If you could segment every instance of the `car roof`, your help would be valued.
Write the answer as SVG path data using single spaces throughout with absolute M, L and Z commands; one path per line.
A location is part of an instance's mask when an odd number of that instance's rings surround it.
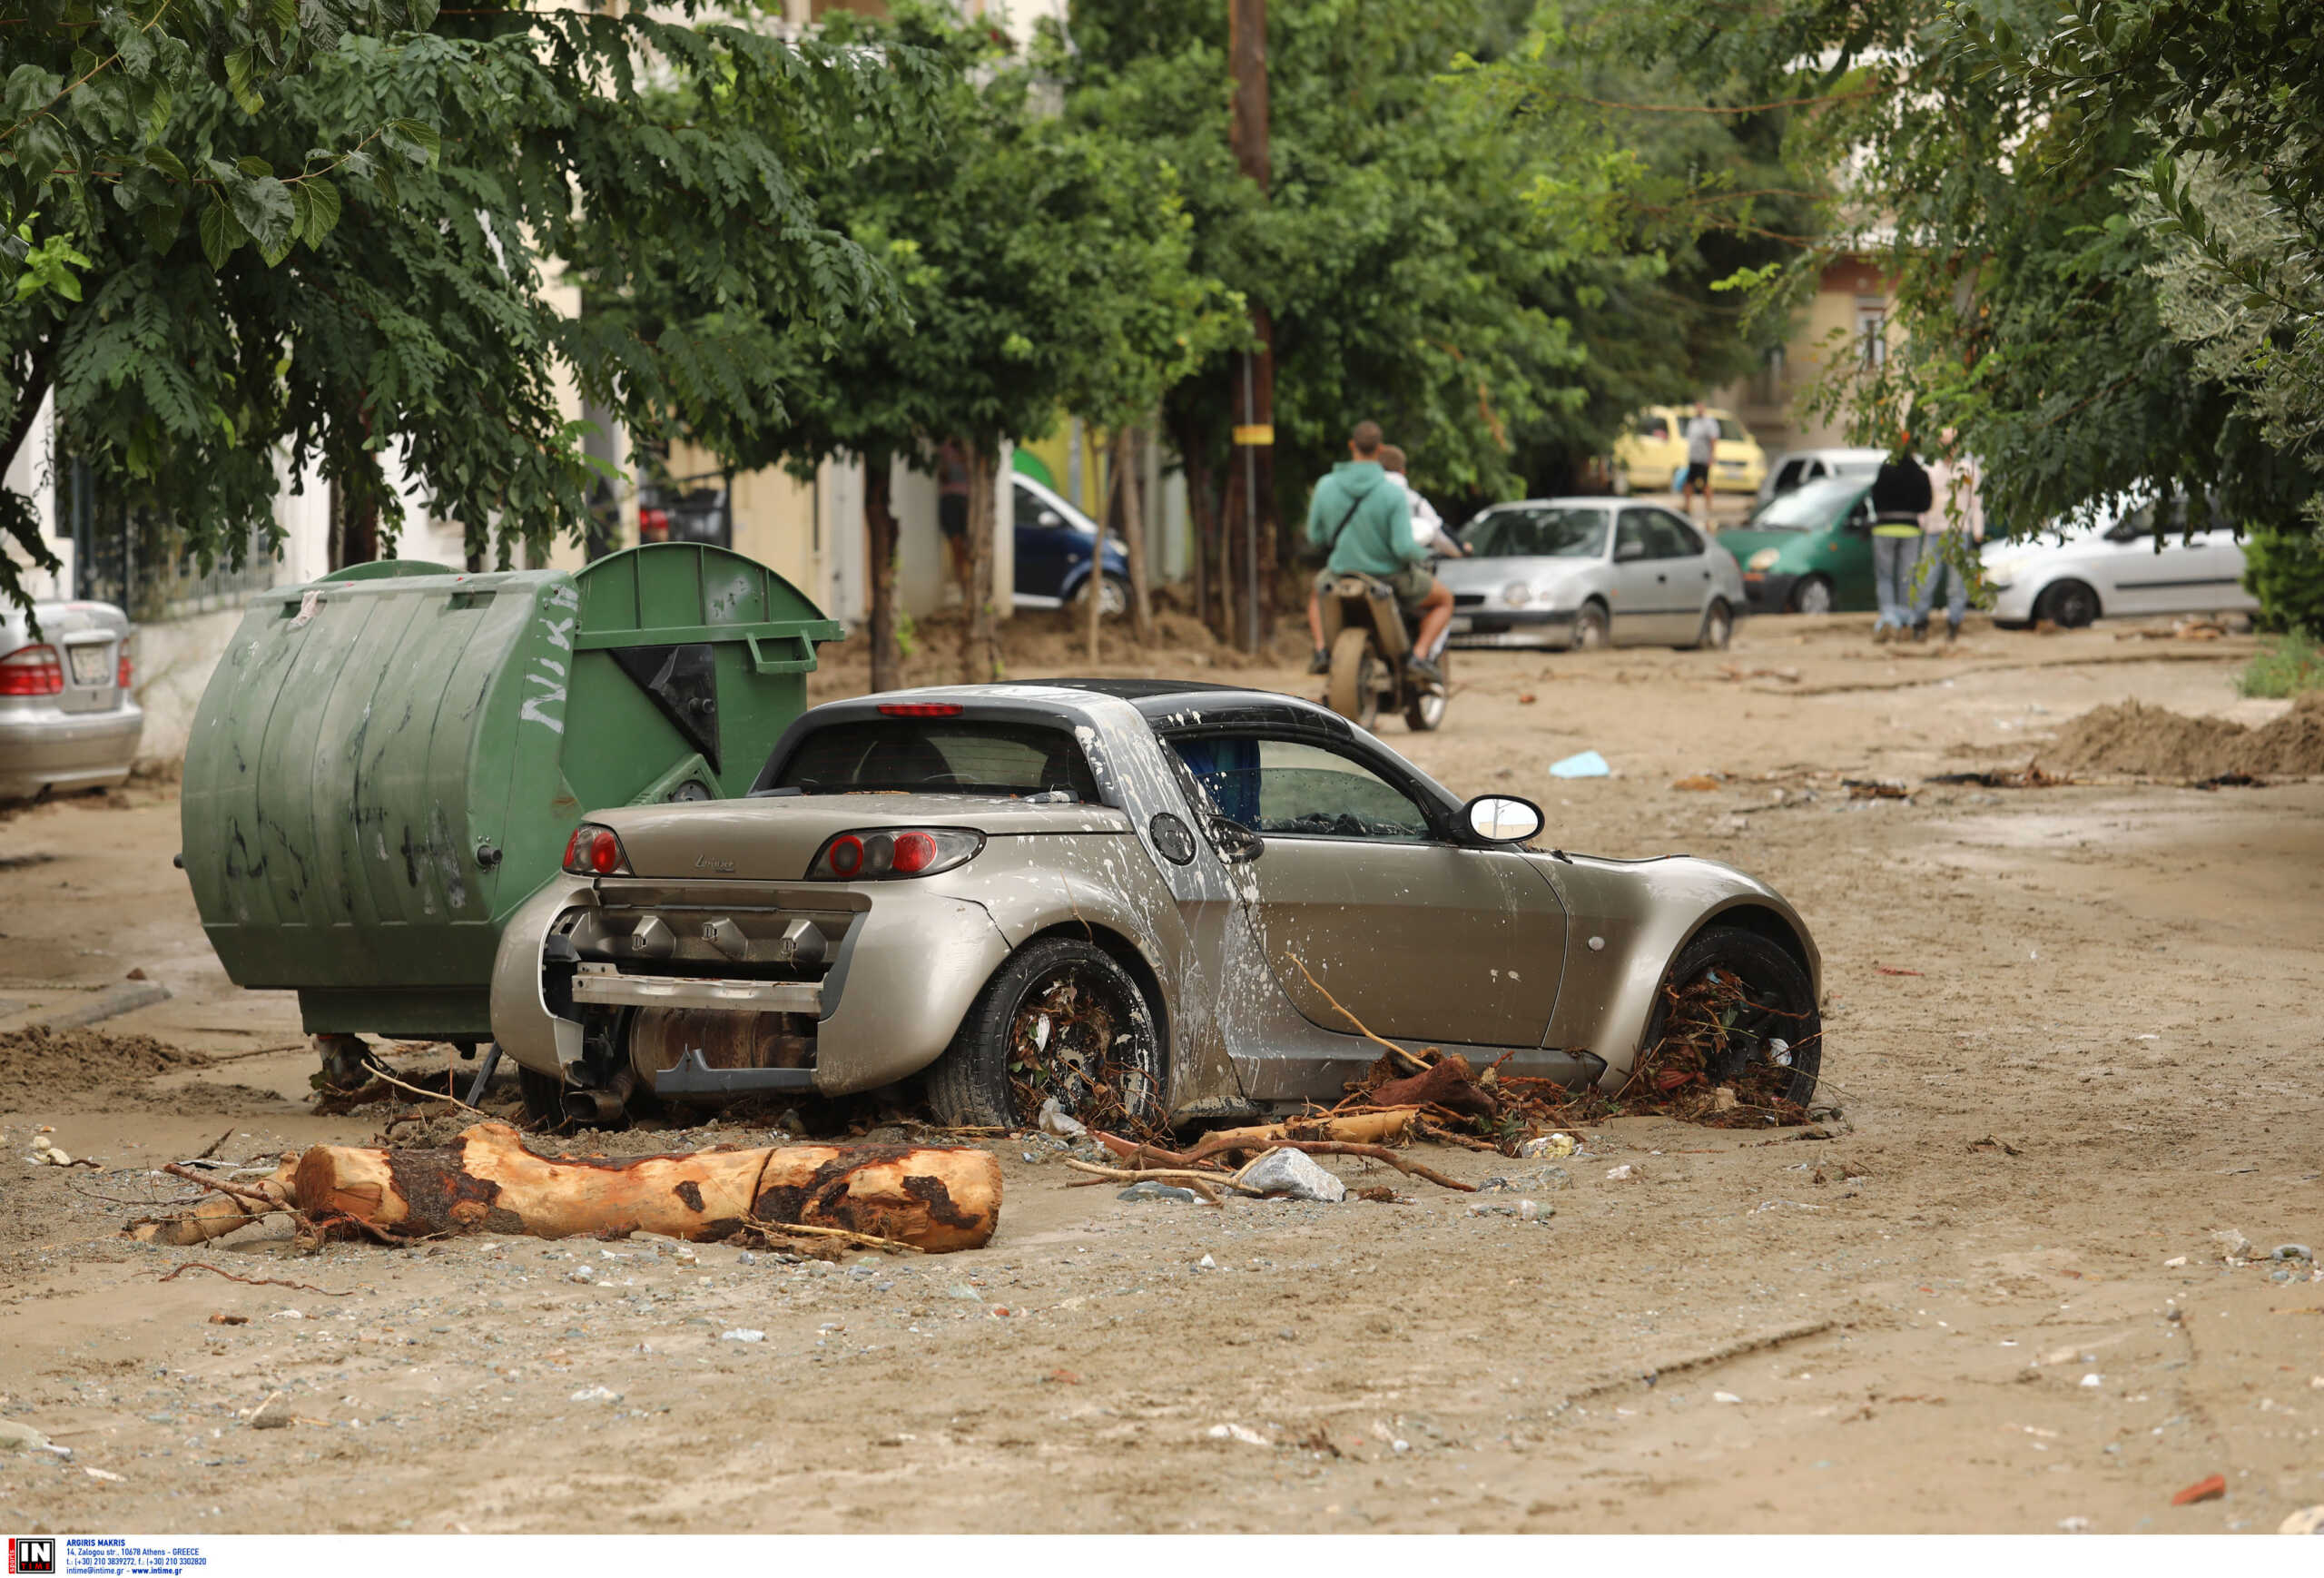
M 1480 510 L 1479 516 L 1492 509 L 1518 507 L 1544 508 L 1557 507 L 1610 508 L 1630 507 L 1659 508 L 1669 513 L 1678 513 L 1649 499 L 1610 495 L 1597 496 L 1565 496 L 1499 501 Z
M 1864 459 L 1886 460 L 1888 452 L 1878 448 L 1863 447 L 1826 446 L 1784 451 L 1777 459 L 1824 458 L 1859 459 Z

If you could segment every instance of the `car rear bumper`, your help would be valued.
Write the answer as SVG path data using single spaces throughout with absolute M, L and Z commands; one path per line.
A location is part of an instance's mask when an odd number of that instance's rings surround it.
M 1575 609 L 1560 610 L 1476 607 L 1457 610 L 1450 630 L 1449 646 L 1462 648 L 1563 646 L 1570 644 L 1577 615 Z
M 94 714 L 41 713 L 0 715 L 0 799 L 27 798 L 47 788 L 66 790 L 108 786 L 127 779 L 143 728 L 143 712 L 132 702 L 113 709 Z

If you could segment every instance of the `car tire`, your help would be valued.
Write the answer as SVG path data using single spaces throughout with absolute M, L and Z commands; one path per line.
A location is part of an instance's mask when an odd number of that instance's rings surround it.
M 1610 625 L 1609 614 L 1602 604 L 1591 601 L 1585 603 L 1577 614 L 1570 646 L 1571 650 L 1601 650 L 1610 646 Z
M 1706 610 L 1699 634 L 1694 642 L 1679 649 L 1723 651 L 1729 647 L 1734 627 L 1734 618 L 1731 609 L 1724 598 L 1715 598 Z
M 525 1115 L 528 1122 L 537 1129 L 553 1129 L 564 1123 L 563 1082 L 557 1076 L 542 1073 L 519 1063 L 517 1071 Z
M 2063 628 L 2083 628 L 2093 623 L 2103 612 L 2099 597 L 2094 588 L 2079 580 L 2069 579 L 2058 582 L 2045 588 L 2034 604 L 2036 620 L 2046 619 Z
M 928 1072 L 927 1097 L 939 1123 L 956 1127 L 1031 1128 L 1039 1120 L 1039 1097 L 1042 1090 L 1054 1094 L 1068 1115 L 1108 1130 L 1125 1127 L 1137 1134 L 1153 1133 L 1167 1117 L 1167 1081 L 1153 1010 L 1129 972 L 1095 943 L 1059 935 L 1037 939 L 1012 955 L 981 990 L 945 1052 Z M 1077 1001 L 1085 991 L 1104 1013 L 1090 1038 L 1119 1069 L 1103 1071 L 1096 1082 L 1073 1072 L 1059 1073 L 1055 1054 L 1067 1047 L 1063 1031 L 1051 1035 L 1036 1028 L 1056 1021 L 1043 1012 L 1044 1001 L 1068 988 Z M 1111 1100 L 1093 1090 L 1111 1071 L 1123 1080 Z M 1068 1070 L 1086 1067 L 1086 1062 L 1068 1060 Z
M 1827 615 L 1834 611 L 1836 601 L 1831 582 L 1822 575 L 1806 577 L 1794 587 L 1788 600 L 1789 611 L 1800 614 Z
M 1368 631 L 1350 626 L 1340 631 L 1332 646 L 1326 702 L 1331 711 L 1369 731 L 1377 721 L 1379 687 L 1378 658 Z
M 1677 955 L 1663 977 L 1634 1068 L 1642 1068 L 1663 1039 L 1671 1017 L 1674 997 L 1716 971 L 1740 981 L 1748 1004 L 1763 1012 L 1738 1014 L 1733 1028 L 1758 1027 L 1747 1044 L 1734 1045 L 1726 1064 L 1709 1070 L 1714 1084 L 1732 1084 L 1752 1076 L 1758 1091 L 1778 1096 L 1803 1108 L 1814 1098 L 1820 1066 L 1822 1021 L 1808 972 L 1790 952 L 1760 932 L 1715 925 L 1697 934 Z M 1788 1066 L 1777 1065 L 1761 1054 L 1777 1038 L 1785 1042 Z
M 1100 618 L 1105 619 L 1118 617 L 1127 612 L 1130 600 L 1130 588 L 1126 577 L 1107 571 L 1100 580 Z M 1092 582 L 1086 577 L 1067 606 L 1087 616 L 1086 598 Z

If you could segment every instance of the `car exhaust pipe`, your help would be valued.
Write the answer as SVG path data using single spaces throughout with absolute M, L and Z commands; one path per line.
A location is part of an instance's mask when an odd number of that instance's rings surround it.
M 566 1088 L 564 1098 L 565 1112 L 569 1121 L 580 1126 L 599 1127 L 621 1122 L 625 1113 L 627 1100 L 635 1087 L 635 1075 L 626 1068 L 617 1070 L 606 1086 L 601 1089 Z

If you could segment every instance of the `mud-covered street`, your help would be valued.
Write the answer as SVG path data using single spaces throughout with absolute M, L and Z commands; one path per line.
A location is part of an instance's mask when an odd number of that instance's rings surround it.
M 1342 1177 L 1395 1186 L 1398 1204 L 1146 1203 L 1078 1188 L 1043 1142 L 1006 1143 L 1000 1234 L 980 1252 L 799 1265 L 722 1246 L 482 1238 L 403 1250 L 343 1243 L 304 1257 L 271 1224 L 192 1252 L 124 1244 L 116 1230 L 182 1188 L 147 1170 L 208 1148 L 246 1160 L 320 1141 L 368 1142 L 405 1103 L 318 1116 L 293 999 L 233 990 L 204 942 L 181 873 L 175 794 L 153 784 L 16 812 L 0 833 L 0 1420 L 34 1426 L 72 1455 L 0 1450 L 0 1517 L 14 1532 L 155 1528 L 196 1532 L 2048 1531 L 2267 1531 L 2324 1497 L 2324 1290 L 2306 1250 L 2324 1244 L 2318 1001 L 2324 1001 L 2324 764 L 2259 786 L 2188 787 L 2213 772 L 2081 769 L 2064 788 L 1925 784 L 1934 775 L 2023 767 L 2071 719 L 2124 699 L 2259 727 L 2290 704 L 2238 701 L 2232 681 L 2252 642 L 2133 639 L 2118 625 L 2045 637 L 1974 629 L 1959 648 L 1871 646 L 1867 617 L 1748 622 L 1729 652 L 1459 653 L 1444 731 L 1382 735 L 1459 793 L 1505 787 L 1546 807 L 1549 843 L 1615 855 L 1689 851 L 1768 878 L 1810 922 L 1824 954 L 1827 1127 L 1758 1133 L 1628 1117 L 1586 1129 L 1582 1154 L 1552 1164 L 1430 1149 L 1431 1166 L 1506 1187 L 1462 1195 L 1339 1158 Z M 83 1032 L 85 1060 L 34 1062 L 7 1031 L 122 983 L 135 970 L 174 995 Z M 602 1137 L 615 1152 L 765 1140 L 763 1123 Z M 1310 694 L 1317 683 L 1285 667 L 1210 675 Z M 1614 776 L 1556 780 L 1550 764 L 1593 748 Z M 28 1162 L 37 1129 L 97 1169 Z M 254 1430 L 249 1414 L 279 1392 L 290 1427 Z M 2172 1494 L 2216 1474 L 2226 1494 L 2174 1507 Z M 1908 784 L 1905 799 L 1851 791 L 1847 779 Z

